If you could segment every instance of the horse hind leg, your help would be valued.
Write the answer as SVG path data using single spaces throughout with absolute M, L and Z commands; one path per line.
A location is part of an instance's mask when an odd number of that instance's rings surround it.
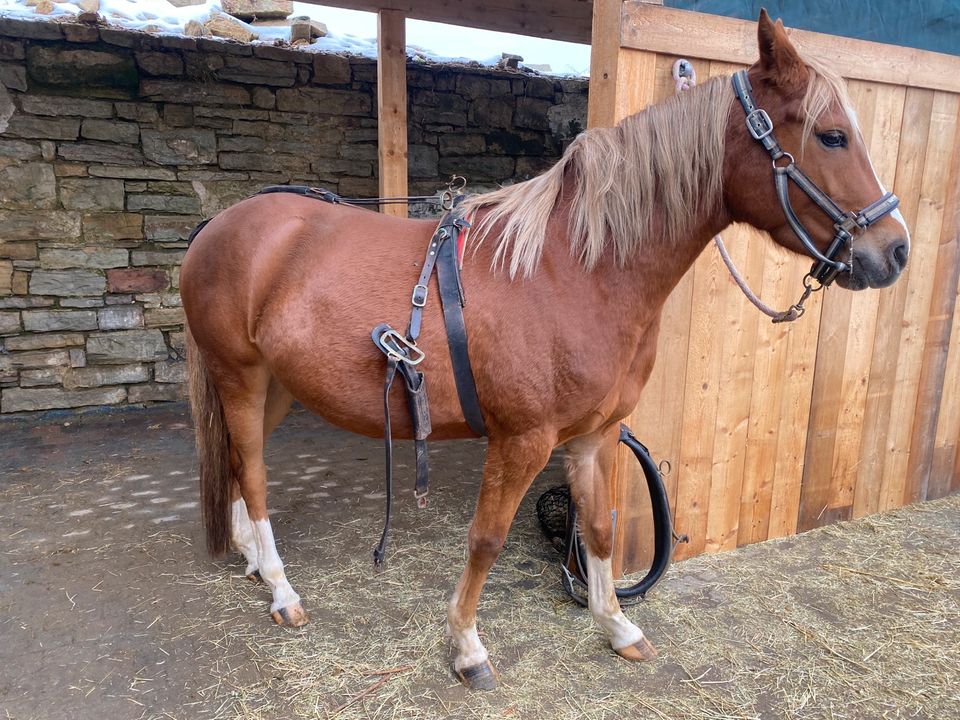
M 309 620 L 299 596 L 293 589 L 286 577 L 281 559 L 277 551 L 273 532 L 267 511 L 267 475 L 263 455 L 265 435 L 269 432 L 266 415 L 270 385 L 270 375 L 264 368 L 245 368 L 233 374 L 225 392 L 221 390 L 224 417 L 230 436 L 232 462 L 239 489 L 246 511 L 256 552 L 256 569 L 272 592 L 271 615 L 277 624 L 295 627 L 303 626 Z M 289 407 L 289 403 L 279 417 L 268 418 L 276 425 Z M 234 506 L 238 516 L 242 512 Z M 249 550 L 249 535 L 246 543 Z
M 493 689 L 497 682 L 497 674 L 477 633 L 476 612 L 480 593 L 492 566 L 501 550 L 519 504 L 537 473 L 543 468 L 549 458 L 553 444 L 542 431 L 504 440 L 490 439 L 477 507 L 468 537 L 468 561 L 451 600 L 448 611 L 448 631 L 455 650 L 453 669 L 458 678 L 471 689 Z
M 258 550 L 254 534 L 254 526 L 248 515 L 246 504 L 242 497 L 238 481 L 234 480 L 231 484 L 231 538 L 234 549 L 241 553 L 246 561 L 245 575 L 251 581 L 262 582 L 263 578 L 259 570 Z M 288 413 L 293 401 L 293 396 L 275 379 L 270 380 L 264 404 L 263 439 L 265 443 L 272 432 Z
M 626 618 L 616 597 L 611 562 L 613 536 L 610 480 L 616 455 L 618 436 L 618 426 L 614 425 L 606 430 L 571 440 L 566 446 L 566 466 L 572 494 L 577 506 L 581 534 L 586 544 L 589 608 L 595 620 L 602 628 L 615 652 L 630 661 L 647 661 L 656 657 L 657 652 L 639 627 Z

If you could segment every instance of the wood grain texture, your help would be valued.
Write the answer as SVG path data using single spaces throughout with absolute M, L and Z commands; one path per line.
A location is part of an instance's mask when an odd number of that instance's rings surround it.
M 377 76 L 379 185 L 380 197 L 401 197 L 408 195 L 407 97 L 405 38 L 405 17 L 400 10 L 381 10 L 378 14 L 378 72 Z M 381 209 L 385 214 L 406 217 L 408 210 L 406 205 L 384 205 Z
M 466 0 L 303 0 L 309 3 L 373 12 L 383 9 L 398 11 L 411 18 L 491 30 L 580 43 L 591 43 L 591 7 L 593 3 L 589 0 L 553 0 L 543 3 L 535 3 L 528 0 L 493 0 L 482 3 Z
M 934 315 L 938 322 L 949 326 L 948 347 L 943 380 L 939 389 L 940 399 L 927 492 L 929 498 L 941 497 L 957 488 L 956 479 L 960 474 L 960 463 L 957 459 L 960 448 L 960 394 L 954 390 L 960 386 L 960 314 L 956 310 L 960 286 L 955 291 L 952 300 L 954 307 L 952 314 L 944 318 Z M 941 265 L 948 267 L 951 260 L 960 266 L 960 141 L 954 145 L 951 163 L 951 178 L 948 182 L 948 200 L 944 210 L 944 222 L 941 237 Z M 948 297 L 946 303 L 952 302 Z
M 888 509 L 902 505 L 906 485 L 912 423 L 915 414 L 927 319 L 929 313 L 938 252 L 949 162 L 956 128 L 957 96 L 951 93 L 935 92 L 932 102 L 928 138 L 923 156 L 923 171 L 916 200 L 916 218 L 913 225 L 915 241 L 912 246 L 908 274 L 897 283 L 905 286 L 906 296 L 900 324 L 899 350 L 893 386 L 892 406 L 887 431 L 887 450 L 882 473 L 880 509 Z
M 624 47 L 748 65 L 757 60 L 756 22 L 669 8 L 653 7 L 636 0 L 627 0 L 624 7 L 620 41 Z M 791 39 L 802 53 L 827 63 L 844 77 L 892 84 L 960 92 L 960 57 L 800 30 L 789 30 Z
M 748 426 L 738 534 L 738 543 L 743 544 L 766 539 L 770 521 L 770 512 L 774 488 L 780 427 L 780 418 L 785 388 L 783 380 L 787 364 L 787 338 L 791 326 L 763 321 L 759 323 L 754 358 L 754 377 Z M 761 249 L 764 258 L 762 278 L 758 290 L 761 297 L 766 303 L 778 308 L 786 307 L 796 301 L 796 284 L 787 282 L 795 262 L 785 251 L 776 246 L 764 234 Z M 803 323 L 820 314 L 819 298 L 815 297 L 805 313 Z
M 803 321 L 787 326 L 770 324 L 743 301 L 710 247 L 682 280 L 665 305 L 656 365 L 629 424 L 658 459 L 670 459 L 674 471 L 666 477 L 678 532 L 690 533 L 692 544 L 678 548 L 677 558 L 726 549 L 960 490 L 960 392 L 960 315 L 956 314 L 960 268 L 960 95 L 941 86 L 960 88 L 960 66 L 939 56 L 796 32 L 801 47 L 822 49 L 848 79 L 862 134 L 882 183 L 901 197 L 901 210 L 913 236 L 910 263 L 902 279 L 887 290 L 852 293 L 835 287 L 812 298 Z M 755 24 L 625 3 L 623 37 L 613 111 L 617 118 L 674 92 L 669 68 L 680 54 L 693 61 L 701 77 L 730 72 L 755 55 Z M 784 252 L 761 233 L 734 227 L 723 232 L 729 248 L 755 291 L 769 304 L 782 308 L 794 302 L 811 260 Z M 641 570 L 649 558 L 649 519 L 634 471 L 628 470 L 617 486 L 619 567 Z M 895 63 L 905 64 L 896 75 L 877 77 Z
M 713 308 L 722 308 L 725 297 L 725 283 L 721 272 L 723 266 L 718 254 L 712 251 L 703 253 L 694 265 L 689 349 L 686 359 L 686 375 L 688 386 L 683 399 L 681 442 L 679 455 L 676 522 L 690 538 L 690 542 L 678 549 L 678 557 L 700 554 L 705 550 L 716 424 L 719 399 L 720 360 L 723 338 L 716 326 Z
M 837 423 L 836 442 L 833 452 L 833 488 L 827 504 L 831 508 L 852 508 L 856 484 L 872 350 L 875 338 L 881 292 L 862 292 L 848 295 L 851 299 L 850 321 L 843 378 L 839 390 L 842 402 Z M 851 88 L 857 107 L 861 128 L 877 173 L 886 188 L 894 185 L 905 94 L 905 88 L 852 81 Z
M 611 127 L 619 120 L 617 106 L 619 98 L 626 88 L 617 80 L 622 66 L 625 70 L 635 62 L 630 51 L 621 51 L 619 40 L 620 16 L 620 0 L 597 0 L 593 3 L 592 14 L 592 32 L 590 66 L 590 81 L 588 93 L 588 127 Z M 648 102 L 639 104 L 631 112 L 637 112 Z M 641 81 L 643 88 L 648 88 L 649 84 Z
M 853 516 L 858 517 L 876 512 L 883 506 L 883 470 L 888 451 L 888 435 L 895 391 L 901 336 L 901 323 L 906 305 L 910 276 L 916 273 L 916 248 L 923 241 L 915 236 L 910 261 L 904 275 L 897 283 L 880 293 L 879 314 L 871 360 L 854 502 Z M 926 146 L 928 140 L 934 92 L 930 90 L 911 88 L 906 91 L 894 190 L 901 200 L 900 208 L 909 228 L 915 228 Z
M 953 210 L 949 207 L 956 199 L 957 168 L 956 164 L 960 146 L 958 119 L 960 112 L 960 95 L 938 93 L 931 118 L 931 133 L 938 139 L 929 145 L 916 234 L 931 245 L 930 255 L 936 254 L 928 311 L 920 317 L 924 332 L 923 345 L 919 359 L 920 371 L 916 387 L 911 431 L 907 443 L 909 454 L 904 468 L 905 488 L 899 503 L 908 503 L 928 498 L 929 476 L 933 458 L 933 450 L 950 340 L 951 320 L 956 306 L 958 272 L 957 241 Z

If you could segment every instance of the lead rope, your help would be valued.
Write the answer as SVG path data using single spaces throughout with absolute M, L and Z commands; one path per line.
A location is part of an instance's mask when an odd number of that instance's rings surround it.
M 822 289 L 822 285 L 814 287 L 810 273 L 803 278 L 804 290 L 798 302 L 786 310 L 778 311 L 765 304 L 749 287 L 733 262 L 719 233 L 712 239 L 723 261 L 731 276 L 747 299 L 759 310 L 772 319 L 773 323 L 793 322 L 802 316 L 805 310 L 804 303 L 812 293 Z M 691 63 L 685 59 L 679 59 L 674 63 L 672 72 L 675 83 L 677 95 L 695 86 L 696 82 L 696 73 Z

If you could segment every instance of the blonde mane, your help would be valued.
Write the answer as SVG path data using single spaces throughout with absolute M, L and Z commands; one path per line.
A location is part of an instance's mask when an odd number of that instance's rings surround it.
M 478 242 L 498 233 L 493 261 L 494 267 L 507 267 L 511 278 L 531 276 L 536 270 L 543 250 L 548 221 L 566 188 L 569 198 L 569 236 L 572 250 L 587 270 L 594 267 L 610 242 L 619 263 L 641 250 L 644 240 L 656 232 L 672 245 L 692 230 L 691 224 L 720 204 L 726 126 L 733 97 L 729 77 L 718 77 L 622 120 L 615 128 L 594 128 L 579 135 L 550 170 L 535 178 L 468 199 L 464 205 L 469 213 L 482 209 L 487 211 L 473 231 Z M 802 105 L 806 116 L 804 139 L 812 132 L 817 118 L 837 101 L 849 108 L 848 96 L 840 78 L 820 66 L 810 66 L 810 81 Z

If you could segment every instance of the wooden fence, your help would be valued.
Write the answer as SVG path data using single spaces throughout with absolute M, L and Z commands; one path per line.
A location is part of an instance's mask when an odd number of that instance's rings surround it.
M 960 314 L 955 314 L 960 266 L 957 189 L 960 171 L 960 58 L 795 30 L 790 36 L 802 52 L 826 62 L 846 78 L 880 180 L 897 194 L 913 240 L 908 270 L 892 288 L 854 293 L 834 287 L 815 297 L 800 323 L 774 326 L 741 296 L 711 244 L 666 303 L 655 370 L 629 423 L 657 458 L 667 458 L 673 467 L 667 479 L 678 531 L 689 534 L 690 543 L 679 548 L 677 558 L 727 549 L 947 494 L 960 488 Z M 691 59 L 700 79 L 728 74 L 756 60 L 756 24 L 634 2 L 595 0 L 590 120 L 594 124 L 609 124 L 675 92 L 670 69 L 677 56 Z M 789 255 L 753 229 L 729 228 L 723 236 L 739 269 L 767 303 L 782 308 L 795 301 L 810 259 Z M 624 453 L 617 477 L 619 567 L 636 570 L 649 554 L 649 512 L 642 477 Z

